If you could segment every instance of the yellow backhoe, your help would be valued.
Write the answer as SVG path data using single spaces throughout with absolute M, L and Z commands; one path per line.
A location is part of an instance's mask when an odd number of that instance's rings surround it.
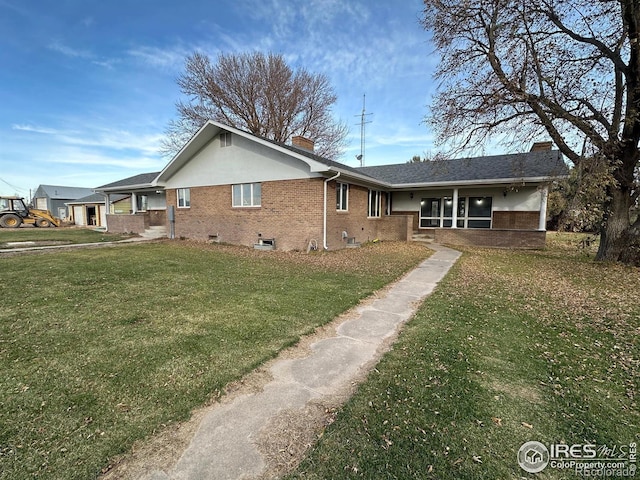
M 48 210 L 43 210 L 30 208 L 24 203 L 24 199 L 16 196 L 0 196 L 0 227 L 7 228 L 19 228 L 22 224 L 29 225 L 33 225 L 37 227 L 43 227 L 60 226 L 60 220 L 52 215 Z

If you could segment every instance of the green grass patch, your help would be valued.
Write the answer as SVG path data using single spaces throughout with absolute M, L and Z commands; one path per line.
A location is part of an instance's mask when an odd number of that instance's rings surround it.
M 0 249 L 15 248 L 19 246 L 38 246 L 62 244 L 70 244 L 93 243 L 117 241 L 125 239 L 130 237 L 130 235 L 105 233 L 88 228 L 45 228 L 23 227 L 14 229 L 4 228 L 0 228 Z M 16 245 L 7 245 L 14 242 L 33 242 L 32 244 Z
M 228 383 L 236 380 L 286 347 L 297 342 L 300 336 L 327 322 L 424 259 L 428 251 L 422 247 L 388 243 L 358 249 L 314 255 L 288 254 L 178 242 L 165 242 L 0 258 L 2 307 L 0 319 L 0 479 L 94 479 L 115 455 L 128 451 L 134 441 L 147 437 L 166 423 L 187 419 L 192 409 L 221 394 Z
M 528 474 L 517 465 L 517 451 L 524 442 L 535 440 L 545 443 L 594 444 L 611 448 L 640 442 L 640 411 L 637 404 L 640 387 L 640 305 L 636 299 L 640 288 L 640 270 L 612 264 L 597 264 L 577 245 L 577 237 L 552 235 L 548 250 L 537 252 L 467 249 L 457 264 L 407 326 L 397 342 L 324 433 L 291 479 L 362 478 L 391 479 L 434 479 L 583 478 L 572 471 L 548 468 L 538 475 Z

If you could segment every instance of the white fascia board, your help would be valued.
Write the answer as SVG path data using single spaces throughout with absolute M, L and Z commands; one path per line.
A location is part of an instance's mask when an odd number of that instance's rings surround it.
M 547 182 L 559 177 L 528 177 L 526 178 L 514 178 L 492 179 L 457 181 L 435 182 L 404 184 L 394 184 L 390 186 L 394 189 L 423 188 L 446 187 L 452 187 L 457 186 L 461 187 L 468 186 L 480 186 L 485 185 L 489 186 L 518 183 L 535 183 L 539 184 Z
M 158 187 L 157 186 L 155 179 L 153 183 L 147 184 L 127 185 L 97 189 L 96 188 L 95 192 L 100 193 L 114 192 L 123 191 L 142 190 L 149 189 Z
M 340 173 L 342 179 L 353 179 L 361 183 L 378 187 L 382 189 L 388 189 L 392 188 L 392 185 L 387 183 L 368 176 L 359 174 L 354 172 L 342 169 L 338 167 L 330 167 L 325 165 L 325 172 L 329 174 Z
M 243 131 L 221 123 L 210 120 L 201 127 L 201 128 L 177 154 L 173 158 L 165 167 L 154 181 L 154 185 L 160 185 L 162 181 L 170 177 L 203 148 L 222 130 L 227 131 L 256 143 L 294 158 L 305 163 L 309 166 L 311 172 L 317 173 L 328 172 L 330 167 L 320 162 L 314 160 L 306 156 Z

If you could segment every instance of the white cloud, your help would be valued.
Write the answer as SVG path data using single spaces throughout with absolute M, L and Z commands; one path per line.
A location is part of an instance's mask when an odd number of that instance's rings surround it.
M 184 66 L 186 56 L 190 54 L 193 50 L 181 45 L 175 45 L 168 48 L 162 48 L 150 46 L 141 46 L 129 50 L 127 54 L 145 64 L 155 68 L 170 70 L 181 70 Z
M 67 57 L 75 59 L 89 60 L 93 64 L 109 69 L 112 69 L 115 64 L 120 63 L 120 59 L 107 59 L 101 58 L 89 50 L 75 48 L 57 41 L 55 41 L 47 46 L 48 49 L 61 54 Z
M 137 151 L 147 155 L 157 155 L 164 135 L 158 132 L 150 133 L 136 133 L 126 130 L 95 127 L 82 130 L 68 130 L 24 124 L 13 124 L 12 129 L 25 132 L 51 136 L 51 143 L 120 151 L 127 150 Z
M 58 41 L 55 41 L 47 46 L 49 49 L 62 54 L 69 57 L 76 58 L 92 59 L 94 56 L 90 51 L 86 50 L 82 50 L 73 48 Z
M 30 14 L 29 10 L 28 10 L 22 7 L 24 6 L 18 4 L 23 2 L 10 2 L 6 0 L 0 0 L 0 7 L 2 7 L 24 16 L 26 17 Z
M 63 131 L 51 128 L 45 127 L 36 126 L 27 124 L 13 124 L 11 129 L 15 130 L 35 133 L 51 135 L 58 135 L 63 133 Z

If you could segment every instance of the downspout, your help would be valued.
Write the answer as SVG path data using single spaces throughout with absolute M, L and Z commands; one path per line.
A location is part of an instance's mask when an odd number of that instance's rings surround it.
M 323 221 L 323 246 L 324 250 L 328 250 L 327 241 L 327 186 L 329 182 L 338 178 L 341 174 L 339 171 L 334 177 L 328 178 L 324 180 L 324 198 Z

